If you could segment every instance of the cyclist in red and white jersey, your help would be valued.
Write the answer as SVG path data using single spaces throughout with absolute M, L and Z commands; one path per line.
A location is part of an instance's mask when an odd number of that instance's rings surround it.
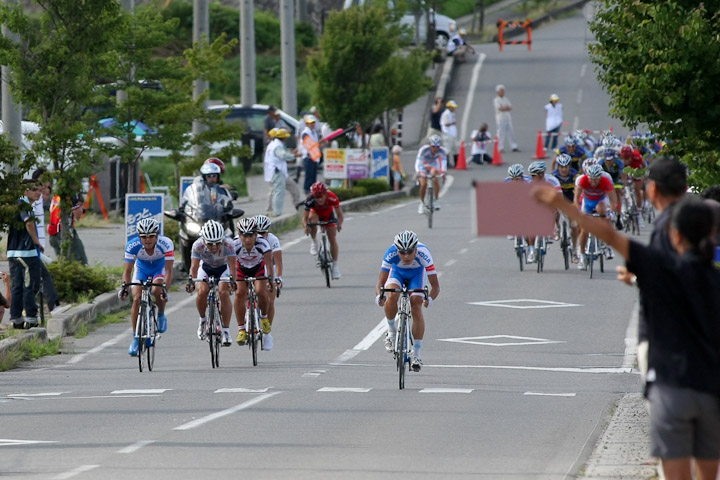
M 608 200 L 614 205 L 615 203 L 613 198 L 607 199 L 614 196 L 614 185 L 611 179 L 603 175 L 603 169 L 598 165 L 590 165 L 584 174 L 579 177 L 576 183 L 574 203 L 585 213 L 590 214 L 595 212 L 602 217 L 606 217 L 608 210 Z M 578 252 L 579 261 L 578 268 L 584 269 L 586 264 L 586 258 L 584 254 L 588 235 L 586 231 L 581 231 Z
M 193 243 L 191 250 L 191 262 L 188 283 L 185 290 L 190 293 L 196 289 L 194 278 L 207 279 L 211 276 L 218 278 L 230 278 L 232 283 L 223 282 L 218 285 L 220 300 L 220 306 L 223 327 L 222 338 L 223 346 L 231 346 L 230 329 L 230 323 L 232 315 L 232 304 L 230 298 L 230 289 L 235 287 L 236 271 L 236 255 L 232 239 L 226 238 L 223 226 L 215 220 L 209 220 L 202 226 L 200 238 Z M 196 306 L 200 318 L 197 335 L 200 340 L 205 340 L 206 313 L 208 301 L 209 285 L 205 282 L 200 282 L 197 286 Z
M 311 187 L 311 192 L 305 202 L 305 208 L 302 221 L 305 233 L 311 235 L 311 242 L 310 255 L 317 255 L 319 248 L 317 237 L 317 226 L 308 226 L 308 223 L 329 222 L 325 227 L 330 247 L 330 252 L 333 260 L 332 265 L 332 275 L 333 279 L 337 279 L 341 278 L 341 273 L 338 266 L 339 250 L 337 239 L 337 233 L 341 231 L 342 225 L 344 219 L 342 209 L 337 195 L 328 189 L 324 183 L 320 182 L 315 182 Z
M 435 199 L 434 204 L 435 209 L 440 209 L 438 201 L 440 189 L 439 177 L 447 170 L 447 160 L 448 152 L 442 145 L 442 139 L 437 135 L 432 135 L 429 139 L 429 144 L 422 146 L 419 150 L 416 158 L 415 167 L 416 175 L 420 185 L 419 193 L 420 199 L 420 204 L 418 208 L 418 214 L 424 214 L 424 200 L 427 187 L 427 175 L 436 175 L 433 179 L 433 183 Z
M 247 343 L 247 335 L 245 321 L 246 305 L 248 290 L 247 282 L 242 280 L 248 277 L 258 277 L 267 276 L 268 280 L 256 280 L 254 285 L 257 293 L 260 312 L 260 323 L 264 335 L 270 333 L 271 327 L 267 314 L 268 310 L 268 295 L 273 293 L 273 276 L 271 270 L 266 276 L 265 265 L 272 265 L 271 248 L 266 239 L 258 236 L 255 217 L 241 219 L 237 222 L 238 234 L 234 240 L 234 247 L 237 258 L 237 293 L 234 303 L 234 308 L 239 330 L 236 341 L 240 346 Z
M 647 163 L 643 158 L 641 153 L 629 145 L 625 145 L 620 150 L 620 156 L 625 165 L 635 170 L 639 169 L 643 169 L 647 167 Z M 628 182 L 632 182 L 633 189 L 635 194 L 637 208 L 642 208 L 644 204 L 644 192 L 643 188 L 644 180 L 641 176 L 633 176 L 629 174 L 628 176 Z

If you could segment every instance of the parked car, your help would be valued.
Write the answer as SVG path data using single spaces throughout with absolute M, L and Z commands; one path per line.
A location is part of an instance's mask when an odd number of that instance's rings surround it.
M 224 119 L 229 123 L 241 122 L 245 130 L 243 137 L 243 144 L 249 145 L 253 152 L 253 161 L 262 161 L 264 153 L 265 140 L 264 135 L 264 121 L 268 114 L 268 105 L 259 104 L 255 104 L 251 106 L 236 105 L 217 105 L 207 108 L 211 111 L 220 112 L 230 110 Z M 276 109 L 287 126 L 292 136 L 286 142 L 286 148 L 296 148 L 296 132 L 298 127 L 299 121 L 280 109 Z
M 442 48 L 446 47 L 450 37 L 457 29 L 456 21 L 451 18 L 436 12 L 430 8 L 429 13 L 434 16 L 436 36 L 435 41 L 436 46 Z M 420 42 L 425 42 L 427 38 L 427 21 L 425 11 L 421 10 L 419 13 L 418 26 L 419 36 Z M 407 11 L 400 21 L 401 25 L 410 27 L 412 34 L 411 40 L 414 42 L 415 37 L 414 33 L 414 29 L 416 25 L 416 19 L 413 11 Z M 353 6 L 361 6 L 365 4 L 365 0 L 344 0 L 344 4 L 343 9 L 347 9 Z M 393 2 L 389 0 L 388 4 L 391 9 L 394 5 Z

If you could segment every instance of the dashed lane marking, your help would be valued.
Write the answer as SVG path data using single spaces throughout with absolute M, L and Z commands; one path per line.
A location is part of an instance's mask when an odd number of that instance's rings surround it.
M 317 390 L 317 392 L 323 392 L 336 393 L 340 392 L 357 393 L 366 393 L 371 391 L 371 388 L 366 388 L 344 387 L 324 387 Z
M 116 453 L 127 454 L 132 453 L 142 448 L 155 442 L 154 440 L 143 440 L 137 442 L 122 449 Z
M 264 394 L 230 408 L 197 419 L 174 428 L 174 430 L 189 430 L 221 418 L 241 411 L 253 406 L 278 394 L 282 392 L 273 392 Z
M 76 468 L 67 472 L 63 473 L 52 478 L 55 480 L 66 480 L 99 467 L 99 465 L 84 465 Z
M 479 345 L 496 346 L 496 347 L 511 346 L 536 345 L 559 343 L 564 343 L 566 342 L 539 338 L 508 335 L 492 335 L 490 336 L 466 337 L 442 339 L 437 339 L 440 341 L 459 343 L 463 343 Z M 489 341 L 492 340 L 498 340 L 500 339 L 507 339 L 504 341 Z
M 508 299 L 506 300 L 487 301 L 475 302 L 468 302 L 468 304 L 473 305 L 499 307 L 505 308 L 524 309 L 558 308 L 573 307 L 579 307 L 584 305 L 570 303 L 533 299 Z
M 266 393 L 271 387 L 266 388 L 253 389 L 249 388 L 224 388 L 218 389 L 213 393 Z
M 458 393 L 469 394 L 473 392 L 473 389 L 453 388 L 424 388 L 419 391 L 419 393 Z
M 529 396 L 543 396 L 564 397 L 575 397 L 577 393 L 551 393 L 531 392 L 526 392 L 522 395 Z
M 160 394 L 173 389 L 130 389 L 126 390 L 116 390 L 109 393 L 116 395 L 124 395 L 147 394 Z
M 30 440 L 8 439 L 0 439 L 0 446 L 13 446 L 24 445 L 43 444 L 58 443 L 55 441 L 50 441 Z

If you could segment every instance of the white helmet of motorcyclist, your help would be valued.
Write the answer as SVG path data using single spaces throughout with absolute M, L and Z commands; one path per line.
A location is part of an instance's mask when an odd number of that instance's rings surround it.
M 214 163 L 205 163 L 200 167 L 200 172 L 204 180 L 207 180 L 207 176 L 214 175 L 219 179 L 221 172 L 220 167 Z

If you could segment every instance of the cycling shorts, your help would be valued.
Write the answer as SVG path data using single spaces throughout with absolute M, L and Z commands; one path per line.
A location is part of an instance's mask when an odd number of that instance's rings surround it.
M 237 269 L 237 280 L 242 280 L 248 277 L 256 277 L 265 275 L 265 262 L 262 260 L 259 264 L 249 268 L 241 266 L 238 262 Z
M 592 214 L 596 210 L 597 206 L 601 201 L 605 201 L 607 204 L 607 196 L 604 196 L 603 198 L 591 200 L 586 197 L 583 197 L 581 212 L 588 214 Z
M 328 222 L 327 227 L 333 226 L 337 226 L 337 220 L 332 209 L 330 209 L 328 213 L 322 214 L 316 210 L 311 208 L 310 211 L 316 213 L 318 216 L 318 222 Z
M 198 272 L 198 278 L 205 279 L 211 277 L 215 277 L 219 278 L 224 277 L 229 277 L 230 273 L 228 266 L 226 264 L 219 267 L 213 267 L 205 265 L 201 262 Z
M 144 269 L 138 266 L 136 262 L 133 272 L 132 279 L 132 283 L 139 282 L 143 282 L 149 278 L 152 278 L 153 282 L 157 283 L 156 281 L 159 279 L 164 280 L 166 273 L 164 263 L 160 264 L 159 268 L 151 269 Z
M 391 268 L 388 278 L 384 286 L 387 288 L 398 288 L 407 283 L 409 289 L 419 289 L 425 287 L 425 273 L 424 269 L 405 269 Z M 422 293 L 413 293 L 412 295 L 422 296 Z

